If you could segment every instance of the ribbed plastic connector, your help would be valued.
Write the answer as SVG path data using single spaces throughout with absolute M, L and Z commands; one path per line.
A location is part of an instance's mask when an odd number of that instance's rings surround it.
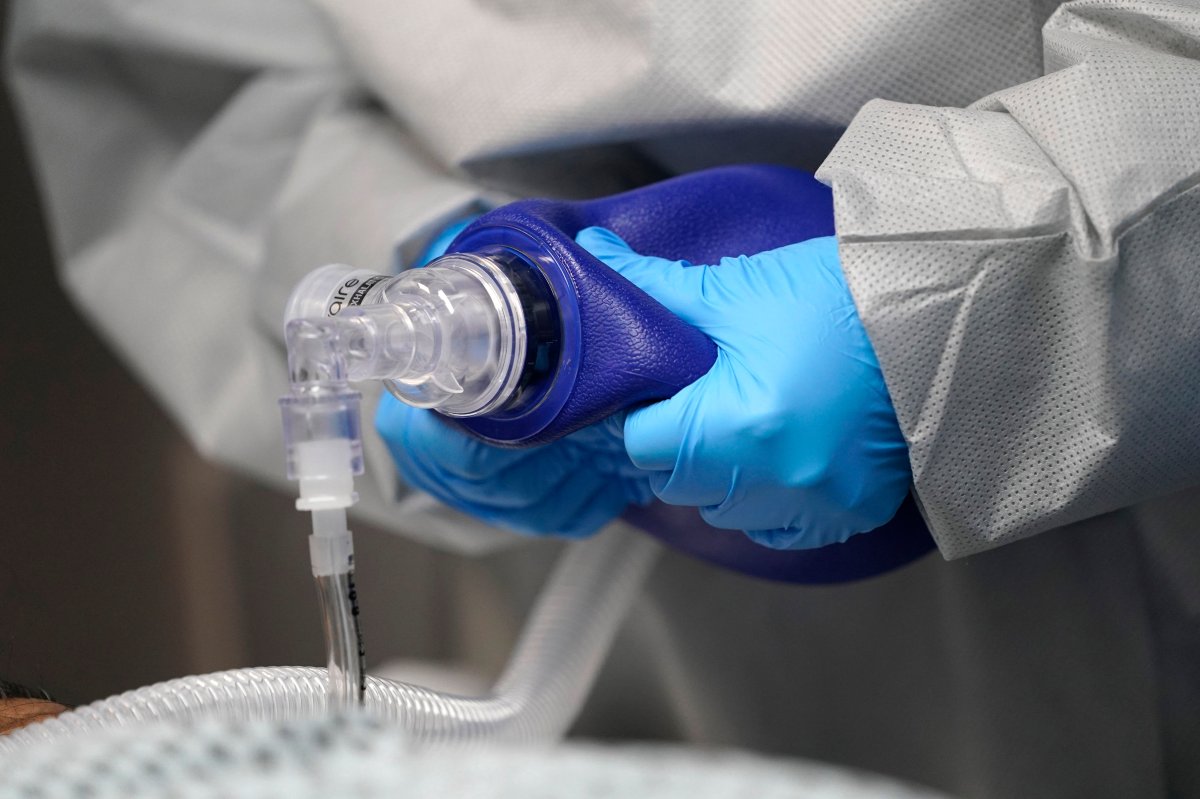
M 400 400 L 412 406 L 435 409 L 449 416 L 477 416 L 501 409 L 516 396 L 526 360 L 526 321 L 520 293 L 500 264 L 490 257 L 456 252 L 442 257 L 423 268 L 410 270 L 395 276 L 374 275 L 342 265 L 329 265 L 314 271 L 297 286 L 287 305 L 291 317 L 287 330 L 293 385 L 320 382 L 380 380 Z M 336 362 L 341 370 L 335 374 L 330 365 Z
M 358 500 L 352 479 L 364 472 L 360 431 L 360 394 L 347 390 L 327 390 L 287 395 L 280 400 L 286 451 L 287 476 L 299 483 L 300 497 L 297 501 L 297 509 L 308 511 L 349 507 Z

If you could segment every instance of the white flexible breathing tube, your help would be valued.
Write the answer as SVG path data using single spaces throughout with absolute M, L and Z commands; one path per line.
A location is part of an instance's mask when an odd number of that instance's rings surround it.
M 355 503 L 354 477 L 363 470 L 360 430 L 360 395 L 348 387 L 349 367 L 379 349 L 370 343 L 372 328 L 358 319 L 294 319 L 286 325 L 291 392 L 280 400 L 289 477 L 299 483 L 298 509 L 312 512 L 311 560 L 320 598 L 328 648 L 328 668 L 252 668 L 177 679 L 118 695 L 0 737 L 0 757 L 27 745 L 104 728 L 160 720 L 191 720 L 210 716 L 238 720 L 286 720 L 354 710 L 360 699 L 367 711 L 395 721 L 418 741 L 436 743 L 551 741 L 562 735 L 578 713 L 619 626 L 636 597 L 658 550 L 655 542 L 620 523 L 596 538 L 569 546 L 541 594 L 505 671 L 490 694 L 477 698 L 458 697 L 385 679 L 362 677 L 363 651 L 358 629 L 352 536 L 346 526 L 346 509 Z
M 553 740 L 565 733 L 585 699 L 615 635 L 656 558 L 658 544 L 621 523 L 594 538 L 570 546 L 562 556 L 528 620 L 506 669 L 490 694 L 477 698 L 459 697 L 376 677 L 367 678 L 365 704 L 366 710 L 393 720 L 420 742 L 463 744 L 491 741 L 532 742 Z M 117 695 L 0 737 L 0 756 L 7 756 L 28 745 L 104 728 L 156 720 L 189 720 L 205 717 L 282 720 L 323 715 L 326 710 L 328 674 L 324 668 L 267 667 L 235 670 L 177 679 Z

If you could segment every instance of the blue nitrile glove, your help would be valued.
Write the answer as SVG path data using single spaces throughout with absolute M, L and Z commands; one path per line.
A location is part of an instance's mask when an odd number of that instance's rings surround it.
M 896 513 L 910 486 L 908 453 L 876 358 L 841 271 L 835 237 L 819 238 L 751 256 L 724 259 L 718 266 L 693 266 L 637 254 L 612 231 L 589 227 L 576 236 L 578 243 L 718 344 L 717 361 L 708 373 L 670 399 L 627 414 L 624 429 L 625 446 L 635 465 L 654 472 L 651 486 L 658 497 L 671 504 L 699 507 L 704 520 L 715 527 L 743 530 L 756 542 L 774 548 L 812 548 L 841 541 L 884 524 Z
M 445 253 L 449 246 L 457 236 L 465 230 L 478 217 L 476 213 L 453 222 L 441 230 L 429 243 L 422 254 L 416 262 L 422 266 Z
M 629 503 L 645 504 L 653 499 L 646 473 L 633 467 L 621 441 L 621 420 L 616 417 L 576 432 L 556 442 L 529 449 L 501 449 L 473 439 L 428 411 L 412 408 L 387 395 L 382 398 L 376 417 L 376 427 L 388 446 L 400 474 L 407 484 L 426 492 L 450 506 L 497 525 L 523 533 L 582 537 L 592 533 L 620 514 Z
M 423 490 L 448 505 L 489 522 L 522 533 L 584 537 L 613 519 L 630 503 L 647 505 L 652 499 L 648 475 L 632 465 L 622 443 L 622 419 L 613 418 L 584 429 L 548 445 L 526 449 L 504 449 L 485 444 L 450 426 L 431 411 L 415 409 L 386 394 L 382 399 L 375 418 L 376 429 L 387 444 L 401 476 L 410 486 Z M 424 263 L 443 253 L 453 239 L 473 220 L 467 219 L 451 225 L 436 237 L 420 260 Z

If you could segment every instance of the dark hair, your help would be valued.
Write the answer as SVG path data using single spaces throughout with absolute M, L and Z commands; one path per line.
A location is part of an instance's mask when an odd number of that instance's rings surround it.
M 59 705 L 44 689 L 33 689 L 4 680 L 0 680 L 0 703 L 9 700 L 18 700 L 15 707 L 20 707 L 20 700 L 26 700 L 31 703 L 47 702 Z M 62 711 L 48 708 L 43 712 L 30 713 L 26 712 L 7 713 L 0 707 L 0 735 L 3 735 L 28 723 L 55 715 Z
M 0 699 L 31 699 L 51 701 L 56 701 L 43 689 L 33 689 L 1 679 L 0 680 Z

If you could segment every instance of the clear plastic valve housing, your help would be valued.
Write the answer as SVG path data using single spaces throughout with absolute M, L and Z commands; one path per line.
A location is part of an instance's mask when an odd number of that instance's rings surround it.
M 403 402 L 417 407 L 432 408 L 451 416 L 476 416 L 500 409 L 516 394 L 525 360 L 526 320 L 518 292 L 501 267 L 488 257 L 465 253 L 445 255 L 423 268 L 410 270 L 395 276 L 383 276 L 337 264 L 320 267 L 305 278 L 292 293 L 286 313 L 288 324 L 325 318 L 336 330 L 331 339 L 345 365 L 345 377 L 352 381 L 379 379 Z

